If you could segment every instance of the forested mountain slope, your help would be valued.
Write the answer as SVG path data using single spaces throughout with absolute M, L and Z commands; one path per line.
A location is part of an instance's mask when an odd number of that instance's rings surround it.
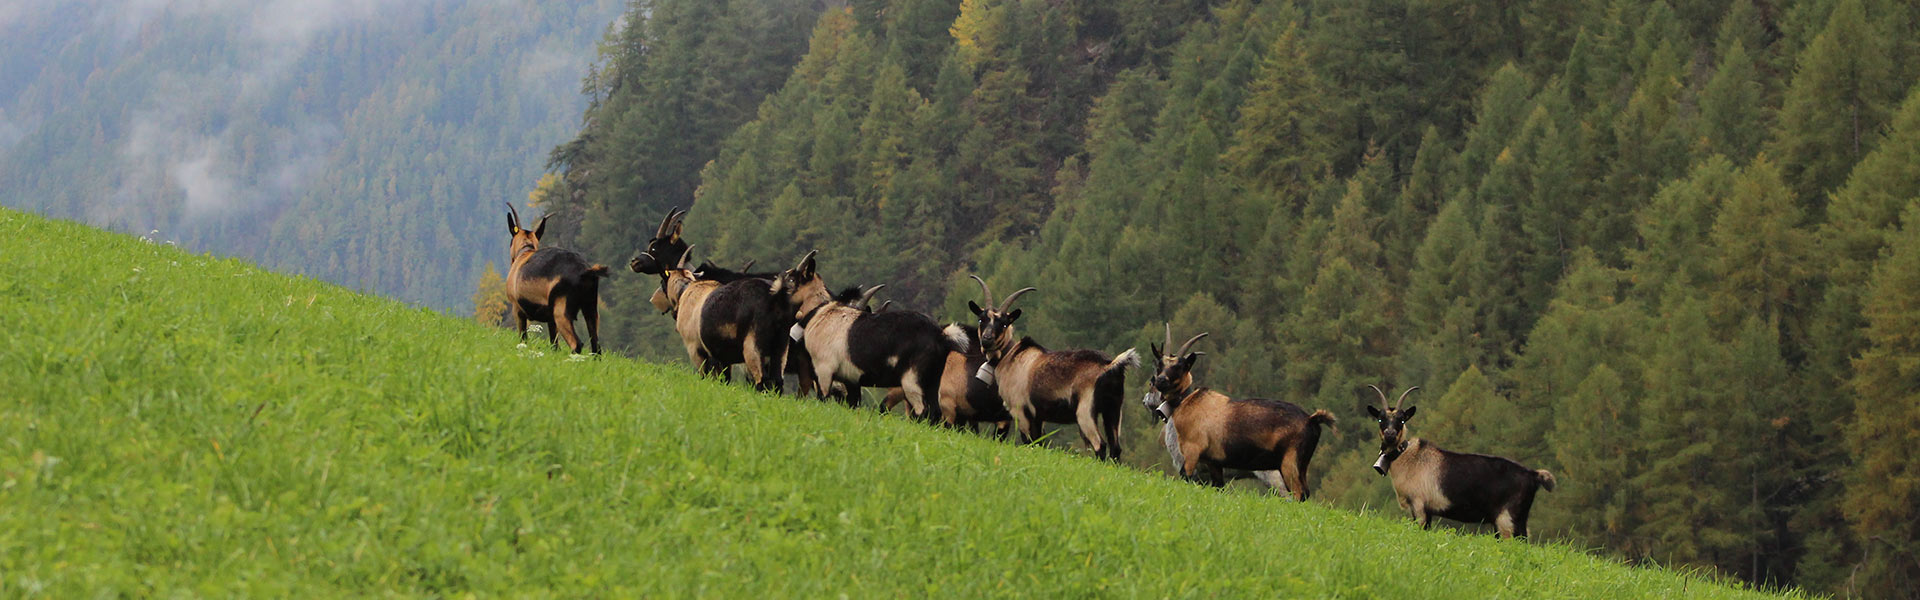
M 556 3 L 509 0 L 305 0 L 173 2 L 27 0 L 0 9 L 0 203 L 140 234 L 159 229 L 159 237 L 439 308 L 465 310 L 472 287 L 488 261 L 505 261 L 501 202 L 524 201 L 550 147 L 566 139 L 587 102 L 578 91 L 599 40 L 625 7 L 617 0 Z
M 717 114 L 651 98 L 696 97 L 713 80 L 676 78 L 691 54 L 667 61 L 675 36 L 704 40 L 711 18 L 647 23 L 655 54 L 629 36 L 622 47 L 661 60 L 604 60 L 587 125 L 542 196 L 581 228 L 566 234 L 601 255 L 631 253 L 669 206 L 693 206 L 686 234 L 705 258 L 774 266 L 817 248 L 830 284 L 887 283 L 901 304 L 959 320 L 976 272 L 1003 290 L 1033 284 L 1024 330 L 1050 346 L 1144 347 L 1169 320 L 1178 335 L 1210 330 L 1203 381 L 1235 393 L 1286 398 L 1347 420 L 1322 447 L 1322 497 L 1349 506 L 1391 503 L 1370 462 L 1367 384 L 1421 385 L 1416 432 L 1450 448 L 1507 455 L 1560 474 L 1565 486 L 1535 511 L 1535 532 L 1665 564 L 1709 565 L 1742 578 L 1866 596 L 1914 597 L 1920 578 L 1920 373 L 1915 197 L 1920 197 L 1920 9 L 1903 0 L 1514 1 L 864 0 L 829 9 L 814 26 L 805 56 L 698 174 L 629 154 L 571 152 L 606 140 L 709 139 L 714 123 L 680 117 Z M 630 351 L 671 355 L 664 324 L 639 302 L 653 283 L 627 277 L 608 324 Z M 655 1 L 658 16 L 783 3 Z M 1132 461 L 1161 461 L 1150 443 L 1134 443 Z

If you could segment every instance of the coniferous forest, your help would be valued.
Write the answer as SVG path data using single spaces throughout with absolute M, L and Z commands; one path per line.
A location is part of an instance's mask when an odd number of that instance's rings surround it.
M 1235 394 L 1278 398 L 1332 411 L 1344 421 L 1320 447 L 1318 498 L 1338 505 L 1394 510 L 1388 483 L 1367 468 L 1375 453 L 1367 385 L 1417 387 L 1415 433 L 1451 449 L 1509 456 L 1560 475 L 1561 488 L 1537 503 L 1533 532 L 1636 562 L 1708 567 L 1745 580 L 1849 596 L 1920 597 L 1920 231 L 1920 8 L 1905 0 L 1490 1 L 1301 0 L 637 0 L 608 37 L 584 87 L 588 105 L 577 137 L 553 149 L 532 198 L 555 217 L 556 240 L 607 264 L 624 264 L 672 206 L 691 207 L 685 234 L 701 259 L 779 269 L 813 248 L 831 285 L 884 283 L 895 304 L 963 321 L 976 273 L 1003 290 L 1032 285 L 1023 332 L 1049 345 L 1117 350 L 1159 340 L 1166 321 L 1179 339 L 1207 330 L 1200 381 Z M 645 303 L 657 280 L 625 273 L 605 288 L 602 335 L 623 352 L 671 359 L 670 323 Z M 1166 461 L 1144 413 L 1130 408 L 1128 462 L 1153 466 Z

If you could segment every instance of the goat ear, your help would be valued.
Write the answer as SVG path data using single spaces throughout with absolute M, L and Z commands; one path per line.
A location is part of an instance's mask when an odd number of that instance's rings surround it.
M 1159 363 L 1159 358 L 1165 356 L 1163 349 L 1156 344 L 1150 342 L 1150 349 L 1155 359 L 1156 368 Z
M 683 223 L 675 222 L 669 236 L 670 241 L 675 242 L 680 242 L 681 234 L 683 227 Z
M 1404 422 L 1411 419 L 1414 415 L 1417 407 L 1413 406 L 1408 406 L 1405 410 L 1401 411 L 1401 421 Z
M 1021 309 L 1016 309 L 1011 312 L 1007 314 L 1007 323 L 1010 324 L 1017 320 L 1021 316 L 1022 312 Z
M 1198 357 L 1205 354 L 1202 352 L 1195 352 L 1187 355 L 1180 360 L 1181 367 L 1191 370 L 1192 366 L 1196 363 Z
M 512 213 L 508 213 L 507 218 L 510 235 L 518 235 L 520 229 L 517 222 Z
M 1370 405 L 1366 407 L 1368 413 L 1377 420 L 1385 417 L 1378 408 Z
M 544 231 L 548 218 L 552 215 L 544 215 L 537 223 L 534 232 L 535 239 L 544 238 Z
M 984 310 L 975 303 L 976 302 L 970 300 L 967 304 L 970 311 L 978 317 L 983 316 Z

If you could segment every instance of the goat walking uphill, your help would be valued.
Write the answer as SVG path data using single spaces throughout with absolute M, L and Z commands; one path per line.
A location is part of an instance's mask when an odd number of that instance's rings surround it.
M 1424 528 L 1430 527 L 1431 517 L 1438 516 L 1466 523 L 1492 523 L 1502 538 L 1527 535 L 1529 514 L 1538 489 L 1552 491 L 1556 485 L 1555 476 L 1543 469 L 1532 469 L 1503 457 L 1447 451 L 1425 440 L 1407 437 L 1405 423 L 1413 417 L 1417 407 L 1409 406 L 1402 410 L 1399 405 L 1416 387 L 1407 389 L 1392 406 L 1387 406 L 1385 393 L 1371 384 L 1383 403 L 1380 409 L 1369 406 L 1368 411 L 1379 423 L 1381 435 L 1381 454 L 1373 466 L 1376 471 L 1389 477 L 1400 505 Z
M 1036 289 L 1029 287 L 1013 292 L 997 306 L 982 307 L 970 301 L 968 307 L 979 319 L 979 338 L 986 360 L 975 376 L 997 386 L 1001 398 L 1014 421 L 1022 443 L 1030 443 L 1039 436 L 1042 423 L 1077 424 L 1084 439 L 1098 457 L 1117 461 L 1121 453 L 1119 439 L 1126 367 L 1140 365 L 1136 350 L 1130 349 L 1111 359 L 1094 350 L 1049 351 L 1029 338 L 1017 338 L 1013 326 L 1022 311 L 1010 307 L 1022 295 Z M 980 285 L 986 302 L 992 303 L 992 295 L 985 281 L 972 276 Z
M 1207 466 L 1215 486 L 1225 485 L 1225 469 L 1249 471 L 1271 486 L 1291 492 L 1296 500 L 1305 501 L 1311 494 L 1306 479 L 1308 467 L 1316 449 L 1322 427 L 1331 427 L 1337 419 L 1325 410 L 1307 411 L 1291 402 L 1254 398 L 1236 399 L 1207 388 L 1194 386 L 1192 367 L 1203 352 L 1187 353 L 1193 344 L 1209 334 L 1201 332 L 1167 355 L 1162 352 L 1171 348 L 1171 333 L 1169 325 L 1164 345 L 1151 347 L 1158 358 L 1145 402 L 1150 412 L 1168 421 L 1162 433 L 1182 477 L 1193 477 L 1198 466 Z
M 557 347 L 556 336 L 564 338 L 572 352 L 580 353 L 582 346 L 572 322 L 576 318 L 584 315 L 593 354 L 600 354 L 601 348 L 598 332 L 598 293 L 600 280 L 610 276 L 605 265 L 591 264 L 578 252 L 554 247 L 542 248 L 540 241 L 549 215 L 543 216 L 532 230 L 524 228 L 515 208 L 509 202 L 510 266 L 506 281 L 508 294 L 512 298 L 516 323 L 524 343 L 529 320 L 546 324 L 550 342 Z
M 881 286 L 875 286 L 851 301 L 835 301 L 817 271 L 814 251 L 807 253 L 795 267 L 780 274 L 773 283 L 771 294 L 784 300 L 790 316 L 796 321 L 790 336 L 804 345 L 812 361 L 816 392 L 822 398 L 828 398 L 831 386 L 837 382 L 846 387 L 846 402 L 857 406 L 862 386 L 901 388 L 912 412 L 933 422 L 941 419 L 939 404 L 926 400 L 938 397 L 948 354 L 958 349 L 929 316 L 910 311 L 871 312 L 863 308 Z

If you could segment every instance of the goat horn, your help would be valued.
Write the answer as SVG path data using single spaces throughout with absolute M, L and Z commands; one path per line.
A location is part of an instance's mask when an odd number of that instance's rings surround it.
M 1164 341 L 1160 348 L 1163 351 L 1171 347 L 1171 332 L 1170 323 L 1162 322 L 1165 329 L 1164 337 Z
M 872 312 L 884 312 L 893 302 L 892 300 L 888 300 L 883 302 L 881 306 Z
M 1199 334 L 1188 340 L 1181 346 L 1179 351 L 1172 354 L 1175 356 L 1179 356 L 1184 355 L 1193 344 L 1199 340 L 1209 335 L 1206 331 Z
M 1375 385 L 1368 384 L 1368 387 L 1374 390 L 1379 396 L 1382 401 L 1382 405 L 1381 406 L 1383 409 L 1388 407 L 1387 403 L 1388 400 L 1383 391 Z
M 755 264 L 755 260 L 750 259 L 741 267 L 740 272 L 744 273 L 750 270 L 753 265 Z
M 1015 291 L 1004 299 L 998 309 L 1003 312 L 1009 311 L 1014 301 L 1024 294 L 1029 292 L 1036 291 L 1037 288 L 1032 287 L 1028 287 Z
M 1395 401 L 1394 410 L 1399 410 L 1405 398 L 1413 391 L 1419 389 L 1419 386 L 1412 386 L 1400 395 L 1399 399 Z
M 886 286 L 885 284 L 880 284 L 871 287 L 864 291 L 854 306 L 859 307 L 864 307 L 868 305 L 875 294 Z
M 669 213 L 665 216 L 657 227 L 655 236 L 656 238 L 665 236 L 673 218 L 678 211 L 678 207 L 674 207 L 669 210 Z
M 675 268 L 681 270 L 686 269 L 688 262 L 693 254 L 693 250 L 698 245 L 689 245 L 684 252 Z
M 797 269 L 806 264 L 810 260 L 814 258 L 817 253 L 817 250 L 811 250 L 801 258 L 796 264 L 795 269 Z
M 991 304 L 992 300 L 992 295 L 987 283 L 982 279 L 976 275 L 970 275 L 968 276 L 978 282 L 982 290 L 983 294 L 982 302 L 989 303 L 985 308 L 990 310 L 994 308 Z

